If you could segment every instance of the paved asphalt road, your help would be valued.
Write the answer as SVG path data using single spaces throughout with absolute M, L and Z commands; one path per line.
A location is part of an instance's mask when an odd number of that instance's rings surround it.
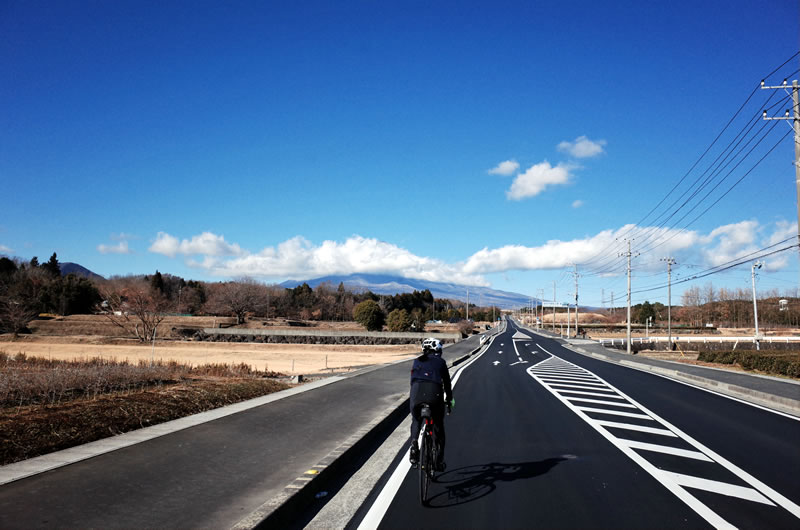
M 408 377 L 411 360 L 360 373 L 313 390 L 288 397 L 275 402 L 153 439 L 60 468 L 0 486 L 0 528 L 229 528 L 264 503 L 282 492 L 284 487 L 335 449 L 352 434 L 353 426 L 366 424 L 408 392 Z M 451 362 L 479 346 L 479 336 L 445 347 L 444 357 Z
M 531 338 L 511 339 L 517 331 L 512 323 L 479 358 L 464 368 L 454 389 L 458 410 L 446 419 L 448 468 L 432 486 L 433 497 L 428 508 L 419 505 L 417 470 L 410 470 L 404 458 L 371 509 L 361 527 L 379 524 L 379 528 L 726 528 L 800 528 L 800 420 L 649 374 L 589 358 L 563 348 L 557 341 L 525 331 Z

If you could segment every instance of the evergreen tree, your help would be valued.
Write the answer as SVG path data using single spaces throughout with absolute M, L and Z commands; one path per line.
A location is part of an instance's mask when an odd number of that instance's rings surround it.
M 57 254 L 54 252 L 50 258 L 49 261 L 42 265 L 41 267 L 45 270 L 52 276 L 55 278 L 60 278 L 61 274 L 60 265 L 57 258 Z
M 155 274 L 150 278 L 150 284 L 152 289 L 157 291 L 163 294 L 164 292 L 164 281 L 161 273 L 157 270 Z

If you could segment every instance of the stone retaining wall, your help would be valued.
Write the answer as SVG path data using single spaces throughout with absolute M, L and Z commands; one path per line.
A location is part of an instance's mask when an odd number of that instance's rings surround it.
M 192 340 L 200 341 L 299 344 L 356 345 L 388 345 L 419 344 L 424 338 L 433 337 L 438 339 L 444 344 L 457 342 L 462 339 L 459 333 L 411 333 L 389 332 L 365 332 L 312 330 L 295 330 L 227 329 L 207 328 L 200 330 L 186 328 L 178 330 L 181 335 Z

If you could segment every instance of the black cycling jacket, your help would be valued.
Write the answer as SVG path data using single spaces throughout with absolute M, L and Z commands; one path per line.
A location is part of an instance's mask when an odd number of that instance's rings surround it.
M 452 400 L 452 387 L 449 372 L 446 363 L 440 356 L 424 353 L 414 361 L 411 371 L 411 378 L 412 394 L 414 393 L 415 387 L 420 390 L 434 387 L 439 389 L 443 389 L 446 401 Z

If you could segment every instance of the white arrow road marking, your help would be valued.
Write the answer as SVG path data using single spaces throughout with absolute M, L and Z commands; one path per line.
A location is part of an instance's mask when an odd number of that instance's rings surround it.
M 494 365 L 496 366 L 500 364 L 500 361 L 494 361 L 493 364 Z

